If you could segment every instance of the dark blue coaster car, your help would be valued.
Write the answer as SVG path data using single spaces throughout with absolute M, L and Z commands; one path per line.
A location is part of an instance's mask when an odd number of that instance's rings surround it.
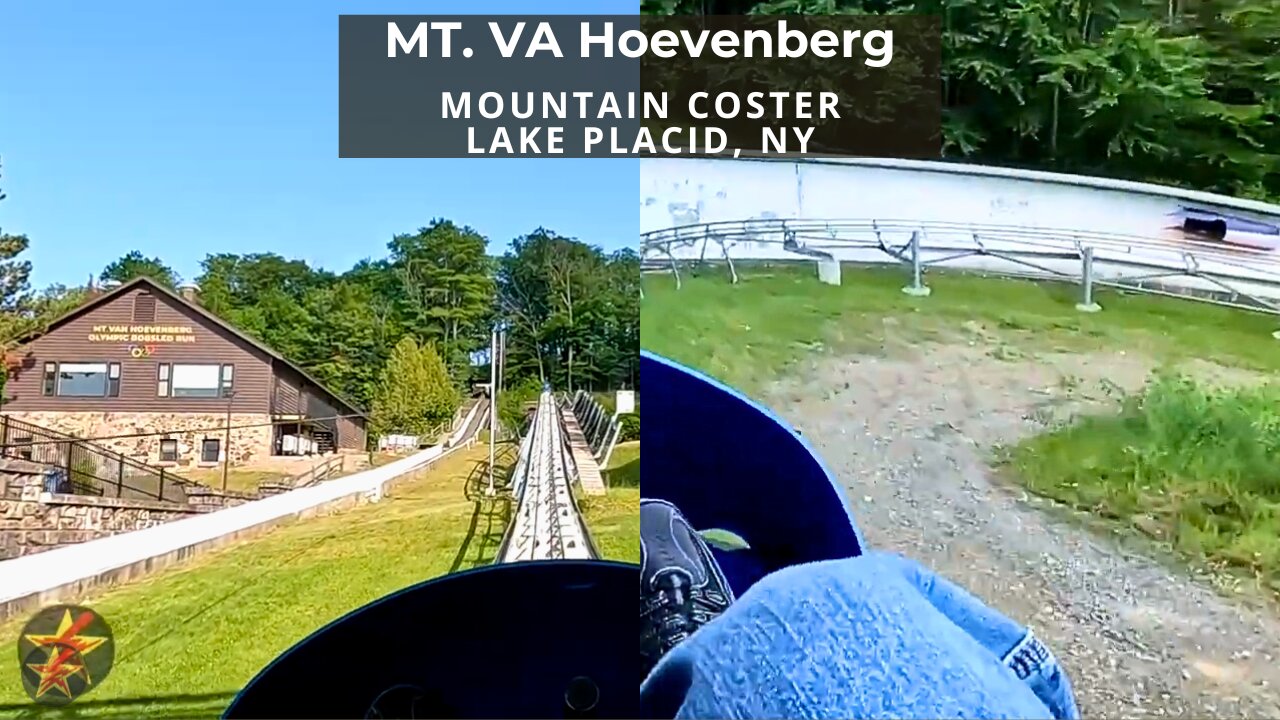
M 545 718 L 558 717 L 639 718 L 637 613 L 639 567 L 604 561 L 541 561 L 493 566 L 431 580 L 376 601 L 319 630 L 274 661 L 243 690 L 224 716 L 230 718 Z M 716 381 L 654 355 L 642 353 L 641 369 L 646 417 L 641 437 L 646 450 L 641 467 L 642 495 L 674 502 L 697 528 L 727 530 L 746 540 L 749 550 L 715 551 L 737 595 L 766 574 L 789 565 L 859 555 L 864 548 L 842 492 L 804 438 L 770 412 Z
M 695 528 L 727 530 L 745 540 L 750 549 L 733 551 L 713 550 L 738 596 L 767 573 L 791 565 L 860 555 L 864 547 L 845 496 L 817 454 L 791 426 L 760 405 L 711 378 L 656 355 L 642 351 L 641 376 L 644 389 L 643 459 L 641 465 L 642 496 L 667 500 L 679 507 Z

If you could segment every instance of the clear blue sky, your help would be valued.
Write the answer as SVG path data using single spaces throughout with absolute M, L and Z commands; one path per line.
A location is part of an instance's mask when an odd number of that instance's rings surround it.
M 358 160 L 337 158 L 337 16 L 342 13 L 635 13 L 637 0 L 486 2 L 408 2 L 404 0 L 120 0 L 113 2 L 50 0 L 0 0 L 0 187 L 9 197 L 0 203 L 0 230 L 30 236 L 34 286 L 79 283 L 131 249 L 162 258 L 189 279 L 206 253 L 272 251 L 340 271 L 364 257 L 381 257 L 392 234 L 413 231 L 439 215 L 474 227 L 491 239 L 491 252 L 540 225 L 612 249 L 636 243 L 638 162 L 632 159 L 544 160 Z

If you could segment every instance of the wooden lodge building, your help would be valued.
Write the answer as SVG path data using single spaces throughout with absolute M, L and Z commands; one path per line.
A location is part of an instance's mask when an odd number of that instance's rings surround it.
M 228 457 L 233 465 L 264 456 L 366 449 L 366 414 L 324 387 L 295 364 L 201 307 L 191 287 L 177 293 L 148 279 L 139 278 L 107 291 L 101 291 L 70 313 L 52 322 L 44 333 L 22 339 L 6 385 L 0 412 L 14 419 L 96 442 L 141 462 L 162 466 L 215 465 Z

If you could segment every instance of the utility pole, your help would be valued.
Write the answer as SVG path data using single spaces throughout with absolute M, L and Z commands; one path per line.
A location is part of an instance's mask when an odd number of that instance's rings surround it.
M 498 329 L 496 325 L 491 334 L 490 359 L 489 412 L 489 427 L 490 431 L 487 496 L 495 495 L 494 473 L 496 430 L 497 426 L 496 421 L 497 367 Z
M 498 342 L 498 366 L 497 383 L 498 389 L 497 398 L 499 399 L 505 391 L 505 383 L 504 379 L 505 373 L 505 357 L 506 329 L 504 325 L 499 331 Z M 498 403 L 495 400 L 495 409 Z M 498 427 L 501 428 L 500 422 Z
M 227 394 L 227 403 L 225 433 L 224 448 L 223 447 L 224 457 L 222 480 L 222 491 L 224 495 L 227 489 L 230 459 L 231 439 L 232 411 L 232 404 L 236 393 L 232 391 Z
M 499 390 L 501 391 L 505 389 L 504 375 L 505 371 L 505 353 L 507 330 L 505 325 L 503 325 L 499 337 L 499 351 L 498 355 L 500 361 L 498 379 Z

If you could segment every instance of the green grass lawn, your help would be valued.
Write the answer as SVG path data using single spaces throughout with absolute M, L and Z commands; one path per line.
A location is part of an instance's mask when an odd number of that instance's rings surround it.
M 812 264 L 742 267 L 740 284 L 733 285 L 721 268 L 706 269 L 677 290 L 670 275 L 645 276 L 641 346 L 708 373 L 749 392 L 761 390 L 799 359 L 821 353 L 881 353 L 924 341 L 971 343 L 976 336 L 993 358 L 1034 360 L 1035 352 L 1121 350 L 1149 359 L 1160 371 L 1145 390 L 1103 414 L 1083 418 L 1000 451 L 992 459 L 1009 479 L 1088 514 L 1092 521 L 1127 534 L 1140 533 L 1196 563 L 1252 576 L 1258 587 L 1280 592 L 1280 387 L 1217 387 L 1174 373 L 1185 360 L 1198 359 L 1257 372 L 1264 381 L 1280 369 L 1280 344 L 1270 334 L 1280 326 L 1280 318 L 1178 299 L 1103 290 L 1095 296 L 1105 310 L 1094 315 L 1075 311 L 1079 289 L 1068 285 L 986 277 L 958 272 L 930 272 L 926 279 L 934 293 L 923 299 L 899 292 L 908 279 L 904 269 L 845 267 L 842 286 L 820 284 Z
M 233 468 L 227 472 L 226 489 L 239 492 L 256 492 L 260 484 L 267 481 L 283 479 L 287 475 L 277 471 L 249 470 Z M 216 468 L 198 468 L 184 469 L 179 472 L 183 478 L 220 490 L 223 486 L 223 475 L 221 467 Z
M 592 392 L 591 394 L 602 407 L 610 413 L 616 412 L 616 392 Z M 640 410 L 640 398 L 638 393 L 635 394 L 635 413 L 638 414 Z
M 639 564 L 639 499 L 640 495 L 639 442 L 618 443 L 611 457 L 609 465 L 604 471 L 607 490 L 604 496 L 586 496 L 580 494 L 578 502 L 586 523 L 598 550 L 603 558 Z
M 707 268 L 698 277 L 684 276 L 684 287 L 678 291 L 670 275 L 645 275 L 641 313 L 641 346 L 749 391 L 778 376 L 797 358 L 816 352 L 878 352 L 893 342 L 946 341 L 963 337 L 967 323 L 981 323 L 996 341 L 1029 350 L 1044 349 L 1086 350 L 1108 348 L 1141 352 L 1169 361 L 1193 357 L 1253 369 L 1280 370 L 1280 345 L 1269 334 L 1280 327 L 1279 318 L 1171 298 L 1099 290 L 1094 296 L 1105 310 L 1092 315 L 1074 310 L 1080 290 L 1070 285 L 988 277 L 959 272 L 931 272 L 925 277 L 933 292 L 929 298 L 914 298 L 899 291 L 909 278 L 905 269 L 845 267 L 842 286 L 819 284 L 813 264 L 740 267 L 741 283 L 731 284 L 722 268 Z
M 609 466 L 603 470 L 605 483 L 609 488 L 640 487 L 640 441 L 630 441 L 617 443 L 609 459 Z
M 186 565 L 82 600 L 102 613 L 113 628 L 117 645 L 115 666 L 109 678 L 93 692 L 63 711 L 33 707 L 21 687 L 15 652 L 0 661 L 0 717 L 210 717 L 221 713 L 237 691 L 274 657 L 322 625 L 385 594 L 445 573 L 491 563 L 505 525 L 505 503 L 485 501 L 472 492 L 487 460 L 487 448 L 480 444 L 441 461 L 430 469 L 396 485 L 389 499 L 326 517 L 290 523 L 256 539 L 206 553 Z M 15 644 L 21 621 L 0 625 L 0 637 L 10 649 Z
M 1280 595 L 1280 386 L 1216 388 L 1186 377 L 1167 376 L 1156 379 L 1140 394 L 1127 399 L 1119 413 L 1080 418 L 1072 424 L 1025 441 L 1000 453 L 1001 470 L 1032 490 L 1121 527 L 1128 528 L 1200 564 L 1223 571 L 1226 579 L 1248 577 L 1251 587 Z

